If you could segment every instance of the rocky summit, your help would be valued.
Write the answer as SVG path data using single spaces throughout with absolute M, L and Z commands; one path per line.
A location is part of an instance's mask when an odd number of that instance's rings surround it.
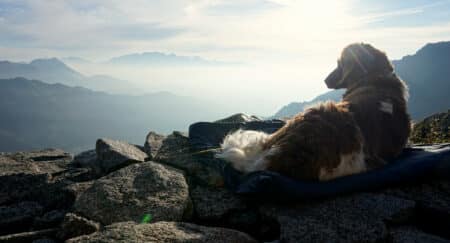
M 445 143 L 450 143 L 450 110 L 446 111 L 448 112 L 439 113 L 426 118 L 418 123 L 414 124 L 414 128 L 410 138 L 413 143 L 420 144 Z
M 97 141 L 96 148 L 73 156 L 61 150 L 51 149 L 30 152 L 0 153 L 0 242 L 211 242 L 426 242 L 450 242 L 450 180 L 434 180 L 317 200 L 283 203 L 276 203 L 269 199 L 256 201 L 240 197 L 227 189 L 224 185 L 223 169 L 225 162 L 215 158 L 213 150 L 196 150 L 191 138 L 178 131 L 167 136 L 150 132 L 146 137 L 143 133 L 143 146 L 136 145 L 104 138 Z M 200 131 L 202 126 L 223 133 L 224 126 L 230 127 L 231 122 L 235 123 L 232 127 L 260 126 L 263 130 L 279 126 L 281 122 L 261 121 L 251 116 L 233 116 L 231 121 L 226 119 L 196 127 L 198 141 L 208 138 L 208 133 Z M 430 130 L 424 126 L 417 126 L 422 134 Z

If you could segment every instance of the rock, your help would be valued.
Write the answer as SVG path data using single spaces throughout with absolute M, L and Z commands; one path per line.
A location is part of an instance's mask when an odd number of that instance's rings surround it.
M 393 229 L 390 232 L 390 241 L 388 242 L 397 243 L 449 243 L 450 241 L 439 237 L 434 235 L 431 235 L 421 231 L 416 228 L 412 227 L 401 227 Z
M 145 153 L 137 147 L 128 143 L 120 141 L 103 138 L 97 140 L 96 145 L 96 150 L 97 158 L 99 163 L 99 167 L 106 173 L 122 168 L 130 164 L 134 163 L 143 162 L 147 157 L 146 153 Z
M 45 150 L 26 152 L 8 153 L 4 153 L 0 155 L 0 176 L 12 175 L 17 174 L 30 174 L 34 175 L 43 174 L 53 174 L 58 173 L 67 169 L 67 165 L 72 159 L 71 155 L 61 150 L 55 149 L 47 149 Z
M 450 143 L 450 109 L 447 112 L 435 114 L 430 116 L 419 122 L 414 125 L 413 130 L 410 137 L 411 142 L 418 144 L 446 143 Z
M 446 180 L 441 180 L 439 181 L 435 181 L 413 185 L 387 189 L 383 191 L 386 194 L 409 200 L 415 201 L 417 205 L 416 213 L 417 221 L 420 226 L 428 231 L 436 233 L 450 238 L 450 231 L 447 229 L 450 224 L 450 181 Z
M 44 150 L 27 152 L 5 153 L 0 154 L 0 177 L 22 174 L 31 175 L 38 175 L 47 174 L 49 180 L 53 181 L 64 180 L 75 180 L 75 181 L 92 179 L 92 175 L 91 171 L 87 171 L 86 169 L 73 167 L 72 158 L 70 154 L 58 149 L 48 149 Z
M 97 155 L 96 150 L 92 149 L 93 150 L 88 150 L 80 153 L 74 156 L 72 163 L 82 167 L 87 167 L 89 166 L 97 160 Z
M 178 132 L 174 132 L 165 139 L 154 160 L 160 163 L 166 164 L 185 171 L 191 180 L 197 184 L 206 185 L 216 187 L 224 185 L 224 181 L 221 173 L 224 162 L 214 158 L 214 153 L 210 152 L 206 153 L 193 153 L 190 149 L 189 138 Z
M 229 191 L 223 188 L 216 188 L 197 186 L 192 189 L 190 194 L 193 202 L 195 215 L 194 213 L 193 222 L 204 225 L 210 225 L 238 230 L 252 235 L 257 238 L 258 241 L 268 241 L 278 239 L 279 233 L 279 226 L 274 222 L 261 217 L 257 206 L 245 202 Z
M 15 243 L 32 242 L 35 240 L 37 240 L 45 238 L 52 238 L 57 230 L 58 229 L 44 229 L 46 230 L 33 231 L 29 232 L 25 232 L 14 234 L 2 236 L 0 236 L 0 242 L 5 243 Z
M 253 238 L 246 234 L 238 231 L 222 228 L 200 226 L 195 224 L 176 222 L 160 222 L 149 224 L 137 224 L 129 222 L 119 223 L 108 226 L 104 230 L 97 233 L 68 240 L 67 243 L 86 242 L 191 242 L 208 243 L 206 242 L 216 243 L 241 242 L 239 243 L 256 242 Z
M 84 173 L 80 173 L 79 175 L 72 176 L 72 180 L 79 182 L 82 181 L 86 181 L 96 179 L 104 175 L 105 174 L 102 169 L 99 161 L 97 158 L 97 154 L 95 150 L 89 150 L 80 153 L 76 155 L 70 165 L 74 168 L 78 168 L 78 170 L 83 170 Z
M 64 217 L 65 213 L 64 211 L 56 210 L 52 210 L 39 217 L 36 218 L 33 224 L 33 228 L 36 229 L 41 229 L 57 227 L 62 221 Z
M 33 196 L 37 195 L 38 193 L 35 194 L 35 192 L 40 190 L 43 186 L 49 184 L 50 179 L 50 175 L 46 174 L 24 174 L 18 174 L 6 175 L 0 176 L 0 182 L 2 186 L 0 188 L 0 205 L 6 204 L 10 204 L 16 202 L 29 200 L 33 200 Z M 0 157 L 0 160 L 5 158 Z M 4 173 L 3 168 L 1 168 Z
M 444 180 L 440 180 L 438 181 L 433 181 L 414 185 L 391 188 L 384 190 L 383 193 L 410 200 L 414 200 L 418 203 L 420 207 L 424 207 L 432 209 L 441 213 L 446 214 L 450 216 L 450 181 Z
M 218 148 L 226 135 L 231 132 L 239 129 L 263 131 L 267 133 L 273 133 L 284 125 L 286 122 L 279 120 L 269 120 L 263 121 L 256 118 L 240 114 L 239 114 L 214 122 L 198 122 L 189 126 L 189 135 L 191 147 L 195 150 L 201 150 L 214 148 Z
M 218 220 L 223 219 L 225 215 L 229 215 L 232 211 L 240 211 L 246 209 L 246 205 L 243 201 L 238 198 L 233 194 L 227 190 L 222 188 L 212 188 L 198 186 L 191 190 L 191 198 L 193 202 L 195 213 L 197 218 L 201 220 Z
M 163 135 L 158 134 L 152 131 L 148 133 L 144 146 L 144 152 L 146 152 L 149 157 L 150 160 L 155 157 L 159 149 L 161 148 L 163 141 L 166 137 Z
M 153 221 L 170 220 L 181 220 L 189 201 L 187 184 L 183 175 L 176 171 L 167 169 L 162 165 L 152 162 L 143 162 L 145 163 L 133 164 L 114 172 L 95 181 L 92 186 L 82 193 L 76 200 L 73 207 L 75 212 L 82 216 L 107 225 L 115 222 L 128 221 L 140 222 L 146 214 L 151 214 Z
M 237 113 L 226 118 L 215 121 L 215 123 L 240 123 L 249 122 L 262 121 L 261 119 L 256 116 L 252 115 L 251 116 L 246 114 L 241 113 Z
M 289 206 L 266 206 L 261 208 L 261 213 L 267 217 L 271 217 L 278 221 L 280 228 L 280 241 L 285 242 L 378 242 L 385 241 L 388 236 L 388 232 L 385 222 L 399 223 L 407 220 L 412 216 L 415 206 L 415 202 L 381 194 L 362 193 L 355 195 L 327 200 L 323 202 L 303 205 Z
M 103 173 L 99 170 L 95 168 L 76 168 L 70 167 L 68 170 L 63 173 L 60 174 L 60 177 L 64 178 L 65 180 L 69 180 L 72 182 L 83 182 L 93 180 L 103 176 Z
M 5 206 L 0 206 L 0 235 L 9 234 L 25 231 L 29 230 L 33 223 L 34 218 L 42 214 L 44 209 L 39 203 L 35 202 L 22 202 L 13 205 Z
M 64 189 L 67 192 L 74 198 L 74 200 L 78 199 L 85 191 L 93 185 L 94 181 L 87 181 L 89 182 L 84 182 L 74 183 L 66 186 Z
M 4 176 L 0 176 L 0 200 L 0 205 L 11 204 L 26 201 L 36 201 L 44 207 L 54 209 L 67 208 L 71 206 L 74 200 L 73 195 L 64 189 L 65 186 L 71 182 L 62 180 L 55 181 L 50 174 L 43 173 L 45 174 L 16 174 Z
M 189 157 L 190 148 L 188 147 L 190 146 L 188 137 L 179 132 L 173 132 L 172 134 L 168 136 L 163 140 L 157 155 L 154 160 L 161 161 L 168 161 L 172 159 L 172 158 L 184 156 Z
M 71 207 L 74 200 L 73 194 L 63 188 L 70 182 L 65 181 L 57 182 L 52 182 L 48 174 L 35 175 L 17 174 L 15 175 L 0 177 L 0 184 L 2 185 L 0 188 L 0 205 L 15 203 L 26 201 L 36 201 L 47 209 L 62 209 Z
M 67 239 L 72 238 L 83 235 L 87 235 L 95 232 L 100 230 L 100 224 L 82 217 L 72 213 L 69 213 L 65 215 L 60 231 L 57 233 L 57 237 L 62 240 L 66 240 Z
M 94 167 L 94 168 L 98 166 L 97 158 L 97 154 L 95 150 L 89 150 L 80 153 L 76 155 L 75 156 L 72 162 L 72 165 L 76 167 Z
M 53 208 L 51 207 L 61 208 L 70 207 L 72 198 L 61 188 L 72 182 L 65 177 L 70 174 L 70 169 L 68 166 L 71 159 L 71 155 L 59 150 L 48 149 L 39 151 L 12 153 L 2 153 L 0 156 L 0 191 L 0 205 L 17 203 L 24 201 L 36 201 L 46 208 Z

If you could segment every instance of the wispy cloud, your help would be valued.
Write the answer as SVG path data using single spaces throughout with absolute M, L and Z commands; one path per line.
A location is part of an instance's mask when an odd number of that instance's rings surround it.
M 134 16 L 134 11 L 140 12 L 133 7 L 122 8 L 122 4 L 107 4 L 108 1 L 95 1 L 90 4 L 83 4 L 73 1 L 45 1 L 39 0 L 33 1 L 20 0 L 13 2 L 3 2 L 0 6 L 0 29 L 3 33 L 0 37 L 0 43 L 10 46 L 43 47 L 47 48 L 51 47 L 65 49 L 87 48 L 88 49 L 107 46 L 111 48 L 123 46 L 126 41 L 138 41 L 143 40 L 148 41 L 168 39 L 177 35 L 183 31 L 180 27 L 172 26 L 166 26 L 157 16 L 153 18 L 145 18 L 145 12 Z M 159 6 L 146 6 L 154 8 Z
M 398 25 L 408 26 L 423 25 L 428 25 L 434 22 L 439 22 L 436 17 L 441 14 L 448 15 L 450 12 L 450 0 L 444 0 L 442 1 L 428 2 L 424 4 L 416 4 L 412 3 L 406 7 L 390 7 L 384 8 L 373 11 L 363 12 L 363 15 L 359 17 L 361 21 L 371 27 L 378 27 L 383 25 L 376 25 L 384 22 L 384 26 L 389 25 L 393 26 Z M 441 18 L 440 20 L 448 23 L 449 19 L 447 18 Z

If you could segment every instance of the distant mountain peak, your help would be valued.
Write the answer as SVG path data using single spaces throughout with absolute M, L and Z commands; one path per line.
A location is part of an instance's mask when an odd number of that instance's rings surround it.
M 179 55 L 172 53 L 166 53 L 154 51 L 149 52 L 134 53 L 111 58 L 107 63 L 113 64 L 136 65 L 218 65 L 231 64 L 227 63 L 218 61 L 208 60 L 198 56 L 187 56 Z
M 445 53 L 450 55 L 450 41 L 442 41 L 444 42 L 429 43 L 417 51 L 415 55 L 418 56 L 428 56 L 430 57 L 434 55 L 440 55 L 445 54 Z
M 92 62 L 88 60 L 80 57 L 72 56 L 68 56 L 70 57 L 63 57 L 60 59 L 64 62 L 68 63 L 85 64 L 90 63 Z
M 41 68 L 53 68 L 70 70 L 72 72 L 77 72 L 68 66 L 63 62 L 57 58 L 52 57 L 54 58 L 52 58 L 45 58 L 35 59 L 30 62 L 30 65 L 35 66 Z
M 41 58 L 35 59 L 30 62 L 30 64 L 45 64 L 50 63 L 54 64 L 65 65 L 64 63 L 57 58 L 53 57 L 51 58 Z

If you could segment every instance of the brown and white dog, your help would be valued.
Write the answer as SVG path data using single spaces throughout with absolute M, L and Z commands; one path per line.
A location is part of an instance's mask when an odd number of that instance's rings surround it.
M 399 155 L 406 144 L 410 131 L 410 118 L 407 112 L 407 87 L 393 72 L 393 67 L 385 54 L 368 44 L 359 43 L 349 45 L 343 50 L 336 69 L 326 78 L 325 82 L 329 88 L 338 89 L 343 88 L 347 89 L 342 101 L 337 103 L 329 101 L 308 109 L 287 121 L 284 127 L 271 135 L 256 131 L 245 131 L 239 130 L 226 136 L 221 146 L 222 150 L 217 156 L 231 162 L 234 168 L 246 173 L 261 170 L 270 170 L 296 179 L 325 181 L 339 177 L 362 172 L 382 166 L 389 160 Z

